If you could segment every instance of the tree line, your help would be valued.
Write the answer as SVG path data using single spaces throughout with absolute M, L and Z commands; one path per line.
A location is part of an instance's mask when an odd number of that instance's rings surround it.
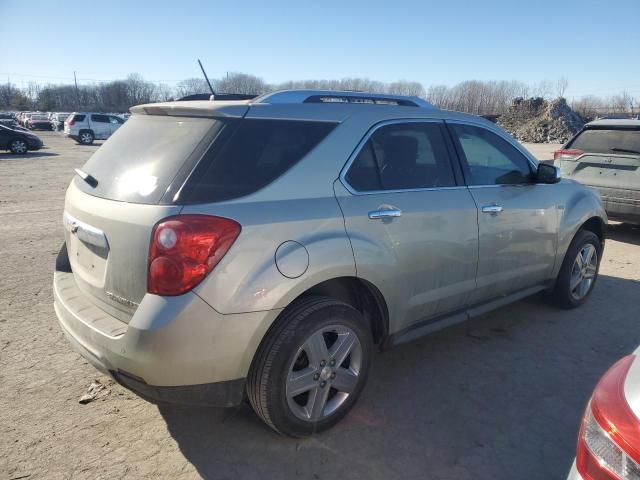
M 275 90 L 300 88 L 313 89 L 364 91 L 381 93 L 418 96 L 444 109 L 460 111 L 481 115 L 499 115 L 506 112 L 516 98 L 540 97 L 547 99 L 564 97 L 569 82 L 563 77 L 554 82 L 546 80 L 532 85 L 517 81 L 465 81 L 453 86 L 433 85 L 426 88 L 419 82 L 401 80 L 388 83 L 362 78 L 347 78 L 339 80 L 306 80 L 269 84 L 259 77 L 243 73 L 231 73 L 221 78 L 212 80 L 213 89 L 219 93 L 264 94 Z M 76 86 L 72 84 L 58 85 L 30 82 L 21 89 L 10 83 L 0 84 L 0 110 L 83 111 L 126 112 L 131 106 L 144 103 L 171 101 L 188 95 L 209 92 L 208 84 L 201 78 L 189 78 L 179 82 L 175 86 L 147 81 L 139 74 L 135 73 L 124 79 L 102 83 Z M 586 119 L 610 113 L 636 115 L 638 111 L 637 100 L 627 93 L 623 92 L 619 95 L 608 97 L 586 96 L 571 102 L 572 107 Z

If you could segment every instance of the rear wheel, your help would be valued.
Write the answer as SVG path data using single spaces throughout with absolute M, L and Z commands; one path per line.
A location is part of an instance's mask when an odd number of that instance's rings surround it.
M 25 140 L 21 139 L 15 139 L 10 142 L 9 146 L 10 150 L 13 154 L 23 154 L 27 153 L 28 149 L 28 146 Z
M 254 360 L 247 384 L 248 397 L 256 413 L 272 428 L 282 434 L 297 437 L 308 436 L 331 427 L 344 417 L 354 404 L 364 386 L 372 358 L 372 340 L 371 333 L 362 315 L 350 305 L 325 297 L 314 297 L 301 298 L 285 310 L 265 339 Z
M 574 308 L 582 304 L 589 296 L 597 279 L 602 252 L 602 246 L 597 234 L 587 230 L 581 230 L 576 235 L 565 256 L 553 293 L 556 304 L 563 308 Z
M 88 130 L 85 130 L 80 132 L 79 137 L 79 143 L 83 144 L 84 145 L 89 145 L 93 143 L 94 139 L 94 135 L 92 131 Z

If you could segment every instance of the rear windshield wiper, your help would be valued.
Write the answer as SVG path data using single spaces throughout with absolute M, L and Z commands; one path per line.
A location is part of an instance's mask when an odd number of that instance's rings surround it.
M 615 147 L 610 149 L 611 151 L 629 153 L 636 154 L 640 154 L 640 151 L 629 149 L 627 149 Z
M 83 171 L 78 168 L 74 168 L 74 170 L 78 176 L 93 188 L 97 187 L 98 183 L 97 179 L 91 175 Z

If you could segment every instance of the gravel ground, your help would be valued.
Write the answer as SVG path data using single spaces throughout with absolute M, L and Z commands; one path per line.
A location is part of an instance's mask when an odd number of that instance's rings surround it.
M 347 419 L 331 431 L 305 441 L 282 438 L 265 428 L 246 405 L 232 410 L 157 406 L 143 401 L 100 374 L 70 349 L 59 328 L 53 312 L 51 286 L 54 259 L 63 239 L 61 223 L 64 192 L 75 167 L 80 166 L 97 147 L 82 147 L 56 133 L 41 133 L 49 148 L 20 158 L 0 153 L 0 412 L 0 478 L 203 478 L 422 479 L 564 479 L 572 461 L 579 419 L 595 382 L 608 366 L 640 344 L 638 301 L 640 294 L 640 230 L 621 225 L 611 226 L 599 281 L 587 305 L 575 311 L 561 311 L 550 306 L 542 295 L 527 299 L 466 324 L 455 326 L 378 356 L 363 396 Z M 95 379 L 107 386 L 108 393 L 86 406 L 77 402 Z

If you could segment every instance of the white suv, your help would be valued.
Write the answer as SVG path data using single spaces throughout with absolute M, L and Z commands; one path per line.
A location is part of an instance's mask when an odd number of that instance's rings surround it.
M 123 119 L 115 115 L 99 113 L 81 112 L 83 113 L 74 112 L 64 121 L 64 134 L 82 144 L 88 145 L 93 143 L 94 139 L 107 139 L 124 123 Z

